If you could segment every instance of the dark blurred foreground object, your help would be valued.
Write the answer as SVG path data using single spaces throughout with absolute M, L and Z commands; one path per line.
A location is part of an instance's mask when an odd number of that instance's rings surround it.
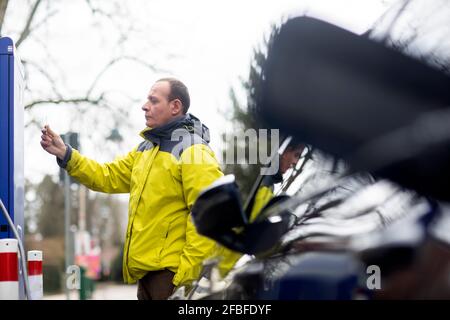
M 239 190 L 233 175 L 228 175 L 221 178 L 200 193 L 192 208 L 192 215 L 197 231 L 201 234 L 215 240 L 229 249 L 239 252 L 250 254 L 259 254 L 268 251 L 277 244 L 282 235 L 286 233 L 289 228 L 292 224 L 292 214 L 287 210 L 282 210 L 278 214 L 271 217 L 258 219 L 252 223 L 249 222 L 244 212 Z M 278 196 L 271 199 L 262 210 L 261 217 L 264 217 L 264 211 L 279 202 L 287 200 L 288 196 Z
M 383 45 L 330 24 L 313 18 L 299 17 L 288 21 L 282 26 L 269 45 L 267 59 L 262 71 L 261 84 L 261 96 L 257 97 L 257 113 L 265 123 L 272 127 L 285 130 L 306 142 L 349 162 L 355 170 L 369 171 L 439 200 L 450 200 L 450 107 L 450 78 L 443 73 Z

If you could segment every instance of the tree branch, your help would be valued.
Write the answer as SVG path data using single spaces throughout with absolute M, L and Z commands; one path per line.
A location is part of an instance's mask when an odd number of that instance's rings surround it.
M 25 127 L 25 129 L 27 129 L 32 126 L 37 126 L 35 127 L 41 129 L 43 126 L 44 125 L 35 119 L 32 119 L 30 120 L 24 125 Z
M 48 49 L 47 44 L 46 42 L 34 34 L 33 35 L 33 40 L 37 42 L 45 52 L 47 57 L 48 61 L 52 61 L 52 65 L 56 68 L 60 76 L 64 79 L 65 74 L 66 74 L 64 69 L 60 66 L 58 60 L 59 62 L 58 57 L 54 55 L 52 51 Z
M 97 76 L 92 83 L 86 94 L 88 98 L 92 92 L 100 79 L 109 68 L 115 64 L 123 60 L 128 60 L 136 62 L 145 66 L 151 70 L 156 72 L 160 72 L 163 71 L 144 61 L 138 58 L 131 56 L 123 56 L 115 58 L 114 58 L 105 65 L 104 67 Z
M 50 12 L 39 22 L 34 25 L 33 30 L 34 31 L 43 25 L 45 25 L 51 17 L 58 13 L 60 11 L 55 10 L 51 12 Z
M 56 93 L 58 99 L 62 99 L 62 95 L 59 90 L 56 86 L 56 82 L 50 74 L 38 64 L 30 61 L 24 60 L 22 60 L 22 64 L 23 64 L 25 68 L 29 65 L 33 67 L 47 79 L 51 86 L 53 91 Z
M 38 7 L 40 4 L 42 0 L 36 0 L 36 1 L 33 7 L 30 12 L 29 16 L 28 16 L 26 24 L 17 42 L 16 43 L 16 48 L 18 48 L 21 44 L 29 35 L 31 31 L 30 27 L 33 20 Z
M 40 104 L 56 104 L 71 103 L 75 104 L 88 103 L 96 105 L 101 103 L 104 99 L 104 95 L 100 95 L 97 99 L 92 99 L 88 97 L 77 98 L 63 99 L 49 99 L 37 100 L 25 105 L 24 109 L 26 110 Z
M 387 44 L 390 34 L 394 27 L 397 23 L 399 19 L 405 11 L 409 4 L 410 4 L 410 0 L 404 0 L 404 1 L 400 8 L 393 19 L 391 21 L 386 31 L 385 35 L 381 40 L 382 43 Z
M 8 6 L 8 1 L 10 0 L 0 0 L 0 34 L 1 36 L 1 32 L 4 21 L 5 14 Z
M 98 8 L 99 7 L 94 7 L 90 0 L 85 0 L 85 1 L 89 7 L 93 15 L 98 14 L 100 14 L 112 20 L 114 20 L 114 18 L 112 14 Z

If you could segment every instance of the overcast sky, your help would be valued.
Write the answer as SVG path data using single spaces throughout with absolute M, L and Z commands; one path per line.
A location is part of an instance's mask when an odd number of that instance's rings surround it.
M 262 41 L 263 35 L 270 30 L 270 25 L 280 21 L 282 17 L 301 14 L 306 11 L 308 15 L 321 18 L 357 33 L 365 32 L 394 0 L 321 0 L 301 1 L 285 0 L 269 1 L 253 0 L 241 1 L 233 0 L 223 1 L 191 0 L 169 1 L 165 0 L 139 1 L 129 0 L 128 18 L 140 26 L 142 31 L 133 39 L 129 39 L 126 46 L 127 53 L 146 59 L 169 73 L 154 73 L 132 62 L 119 64 L 101 79 L 101 88 L 118 89 L 144 101 L 151 84 L 161 76 L 173 75 L 184 81 L 190 90 L 192 103 L 190 111 L 201 119 L 211 130 L 212 141 L 211 146 L 218 153 L 221 147 L 219 136 L 225 129 L 224 114 L 230 109 L 229 90 L 232 86 L 239 90 L 239 78 L 246 78 L 253 48 Z M 59 1 L 58 14 L 52 17 L 44 31 L 48 36 L 48 47 L 65 73 L 61 79 L 73 92 L 82 91 L 99 70 L 101 63 L 116 49 L 109 36 L 114 29 L 105 29 L 100 38 L 92 32 L 94 22 L 87 6 L 80 1 Z M 25 134 L 25 176 L 37 182 L 47 173 L 56 174 L 58 170 L 54 158 L 47 155 L 39 146 L 40 132 L 33 128 Z M 140 104 L 130 105 L 133 131 L 121 133 L 127 138 L 121 145 L 107 153 L 98 153 L 90 141 L 83 141 L 83 153 L 101 161 L 112 160 L 115 153 L 125 153 L 139 142 L 140 138 L 137 134 L 145 126 Z M 102 130 L 102 127 L 90 128 L 82 121 L 75 121 L 67 110 L 57 105 L 35 109 L 32 116 L 47 120 L 56 131 L 62 133 L 70 129 L 78 131 L 82 134 L 90 130 Z M 21 21 L 27 1 L 13 0 L 14 6 L 7 14 L 7 26 L 14 30 L 13 20 Z M 20 50 L 45 57 L 46 53 L 34 47 L 31 42 L 22 46 Z M 52 68 L 50 58 L 49 63 L 43 68 Z M 105 117 L 110 117 L 106 111 Z

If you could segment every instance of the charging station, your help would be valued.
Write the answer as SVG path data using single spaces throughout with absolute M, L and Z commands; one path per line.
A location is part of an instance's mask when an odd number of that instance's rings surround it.
M 24 108 L 23 104 L 24 76 L 23 67 L 17 54 L 15 48 L 13 41 L 8 37 L 0 38 L 0 198 L 3 202 L 22 239 L 24 238 L 24 139 L 23 131 L 24 127 Z M 5 238 L 14 238 L 13 233 L 4 217 L 0 214 L 0 239 Z
M 22 241 L 24 240 L 24 136 L 23 132 L 24 128 L 24 108 L 23 103 L 24 81 L 24 72 L 23 67 L 17 54 L 12 39 L 3 36 L 0 40 L 0 198 L 4 204 L 17 230 Z M 14 234 L 3 215 L 0 215 L 0 239 L 10 238 L 14 238 Z M 25 296 L 21 277 L 19 275 L 19 299 L 24 299 Z M 19 274 L 22 273 L 21 267 L 19 267 Z
M 24 124 L 23 94 L 24 88 L 24 71 L 13 42 L 9 37 L 0 38 L 0 198 L 4 204 L 23 242 L 24 238 L 24 134 L 23 136 Z M 0 214 L 0 239 L 15 237 L 5 218 Z M 20 299 L 24 299 L 24 292 L 21 277 L 19 289 L 19 295 Z M 19 266 L 19 273 L 23 272 Z

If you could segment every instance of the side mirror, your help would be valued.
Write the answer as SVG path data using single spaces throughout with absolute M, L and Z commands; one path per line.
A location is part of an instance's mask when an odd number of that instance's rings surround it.
M 247 219 L 244 213 L 240 194 L 234 175 L 227 175 L 218 179 L 210 186 L 202 191 L 199 195 L 191 210 L 193 220 L 198 232 L 203 235 L 211 238 L 217 240 L 217 238 L 234 228 L 243 226 L 247 223 Z
M 199 234 L 206 236 L 218 242 L 229 249 L 240 252 L 250 254 L 257 254 L 268 250 L 274 246 L 288 229 L 291 223 L 291 215 L 285 212 L 265 218 L 264 211 L 269 209 L 273 205 L 287 198 L 286 196 L 273 198 L 264 208 L 257 220 L 253 223 L 249 224 L 243 209 L 240 194 L 233 175 L 228 175 L 221 178 L 200 193 L 192 208 L 192 218 Z

